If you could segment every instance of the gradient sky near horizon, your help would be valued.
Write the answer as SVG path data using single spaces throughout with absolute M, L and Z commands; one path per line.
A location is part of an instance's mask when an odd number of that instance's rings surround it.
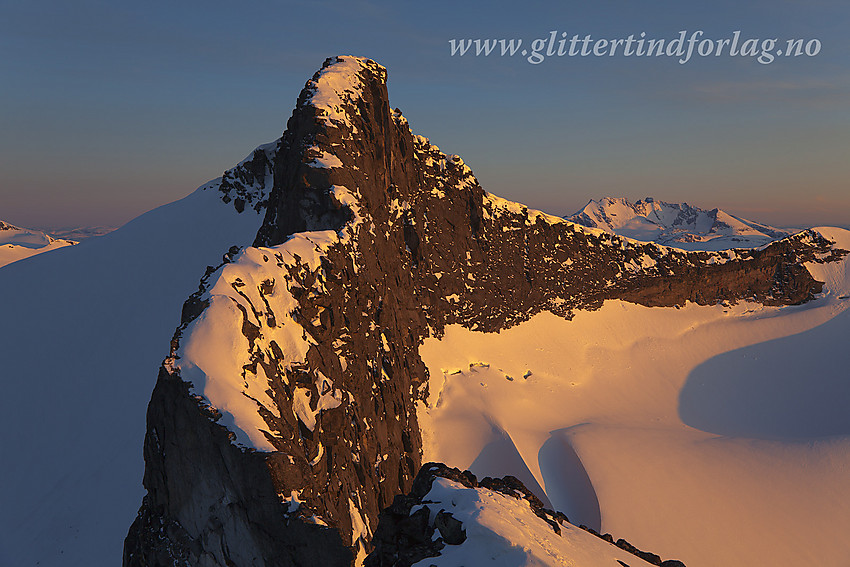
M 388 67 L 390 102 L 404 111 L 414 132 L 428 137 L 445 151 L 462 155 L 487 191 L 557 214 L 572 214 L 590 199 L 606 196 L 646 197 L 714 208 L 778 226 L 850 223 L 850 4 L 836 0 L 780 0 L 692 2 L 661 0 L 614 0 L 554 2 L 343 2 L 203 1 L 0 1 L 0 219 L 24 226 L 120 225 L 147 210 L 182 197 L 245 157 L 253 148 L 280 136 L 303 85 L 329 55 L 348 54 L 368 56 Z M 521 57 L 450 56 L 449 39 L 523 39 L 525 45 L 554 31 L 616 40 L 645 32 L 647 37 L 674 39 L 681 30 L 703 30 L 706 38 L 723 39 L 740 29 L 742 38 L 779 38 L 778 50 L 787 39 L 820 40 L 819 55 L 782 58 L 763 66 L 750 57 L 696 57 L 684 65 L 669 57 L 551 57 L 534 66 Z

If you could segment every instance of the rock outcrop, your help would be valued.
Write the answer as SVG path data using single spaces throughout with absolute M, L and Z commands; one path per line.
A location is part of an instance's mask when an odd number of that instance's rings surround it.
M 488 490 L 520 500 L 525 500 L 533 514 L 546 523 L 554 536 L 562 536 L 562 528 L 569 527 L 569 520 L 564 514 L 545 508 L 542 502 L 517 479 L 511 476 L 500 478 L 485 477 L 479 481 L 472 472 L 449 467 L 440 463 L 426 463 L 415 479 L 409 494 L 396 496 L 392 504 L 381 513 L 378 526 L 372 543 L 374 548 L 363 564 L 367 567 L 410 567 L 419 561 L 440 556 L 442 551 L 449 545 L 462 545 L 467 538 L 463 523 L 437 503 L 429 500 L 428 496 L 436 479 L 447 479 L 462 487 Z M 686 567 L 678 560 L 662 560 L 658 555 L 637 549 L 622 538 L 615 542 L 610 534 L 600 535 L 591 529 L 581 526 L 586 531 L 652 565 L 663 567 Z
M 278 145 L 259 149 L 221 192 L 238 207 L 266 206 L 266 217 L 252 248 L 232 249 L 219 267 L 209 267 L 198 290 L 187 302 L 149 405 L 145 449 L 145 500 L 126 540 L 124 565 L 347 565 L 366 556 L 382 510 L 412 489 L 421 459 L 421 442 L 414 404 L 427 395 L 428 372 L 417 351 L 422 340 L 455 322 L 486 333 L 506 328 L 547 309 L 569 319 L 576 309 L 594 309 L 612 297 L 656 307 L 750 299 L 769 304 L 794 304 L 810 300 L 822 289 L 801 262 L 828 261 L 843 254 L 816 232 L 799 233 L 760 250 L 688 253 L 589 229 L 487 194 L 459 156 L 446 155 L 426 139 L 413 134 L 402 114 L 389 106 L 385 70 L 373 61 L 351 57 L 330 58 L 304 89 Z

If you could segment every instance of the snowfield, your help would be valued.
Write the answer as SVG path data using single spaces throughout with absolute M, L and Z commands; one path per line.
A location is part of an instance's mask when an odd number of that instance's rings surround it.
M 499 334 L 484 334 L 451 325 L 441 340 L 427 339 L 420 351 L 431 373 L 429 400 L 418 409 L 425 445 L 424 461 L 439 461 L 484 476 L 516 475 L 548 505 L 567 514 L 572 522 L 585 524 L 665 557 L 679 558 L 689 567 L 846 565 L 850 552 L 850 502 L 850 354 L 845 344 L 850 331 L 850 281 L 846 257 L 841 263 L 807 265 L 816 279 L 827 282 L 821 298 L 803 306 L 765 307 L 755 304 L 651 308 L 610 300 L 596 312 L 578 312 L 571 322 L 545 312 Z M 844 249 L 850 249 L 850 232 L 843 229 L 817 229 Z

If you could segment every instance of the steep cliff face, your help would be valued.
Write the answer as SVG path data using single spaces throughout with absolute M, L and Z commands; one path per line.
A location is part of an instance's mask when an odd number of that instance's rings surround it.
M 405 119 L 388 105 L 385 70 L 372 61 L 347 56 L 330 59 L 306 85 L 280 142 L 257 151 L 223 194 L 238 207 L 268 207 L 253 247 L 231 250 L 222 265 L 208 268 L 198 291 L 188 301 L 150 402 L 145 447 L 147 495 L 125 544 L 124 565 L 347 565 L 366 556 L 381 510 L 410 489 L 421 461 L 421 438 L 413 402 L 427 395 L 427 371 L 417 351 L 421 341 L 454 322 L 485 333 L 509 327 L 545 309 L 569 319 L 576 309 L 597 309 L 605 299 L 618 298 L 651 306 L 753 299 L 772 305 L 809 301 L 821 288 L 801 262 L 831 260 L 843 254 L 816 232 L 800 233 L 759 250 L 690 253 L 634 241 L 565 221 L 486 194 L 460 157 L 446 155 L 424 138 L 413 135 Z M 268 198 L 249 189 L 274 181 Z

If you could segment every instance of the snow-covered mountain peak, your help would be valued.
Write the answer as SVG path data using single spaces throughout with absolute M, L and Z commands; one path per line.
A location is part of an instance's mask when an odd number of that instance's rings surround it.
M 573 318 L 611 305 L 631 304 L 670 315 L 693 303 L 720 315 L 724 304 L 794 305 L 815 300 L 824 288 L 801 264 L 838 261 L 844 252 L 816 233 L 798 235 L 756 250 L 689 252 L 637 241 L 540 213 L 486 193 L 459 156 L 447 155 L 423 137 L 414 137 L 401 113 L 390 109 L 385 70 L 369 60 L 342 56 L 330 59 L 305 87 L 277 145 L 258 150 L 229 176 L 243 187 L 268 187 L 266 215 L 252 246 L 231 248 L 221 266 L 207 268 L 198 290 L 185 302 L 169 355 L 160 371 L 147 412 L 145 498 L 126 540 L 124 565 L 132 567 L 169 562 L 216 565 L 257 564 L 360 565 L 395 498 L 410 492 L 425 449 L 432 448 L 437 414 L 419 413 L 431 390 L 429 378 L 445 375 L 425 363 L 424 340 L 442 337 L 452 326 L 491 339 L 542 314 L 571 329 Z M 431 497 L 449 506 L 454 497 L 488 502 L 494 517 L 527 517 L 540 554 L 558 553 L 559 528 L 537 513 L 535 506 L 494 494 L 440 483 Z M 489 390 L 508 383 L 519 388 L 538 383 L 544 369 L 503 372 L 495 364 Z M 700 214 L 680 206 L 676 214 L 647 200 L 647 213 L 674 226 L 700 226 Z M 551 502 L 558 500 L 558 480 L 526 474 Z M 556 438 L 540 463 L 557 466 L 571 455 Z M 495 530 L 517 528 L 506 522 L 476 532 L 486 541 Z M 453 364 L 479 374 L 474 358 Z M 403 522 L 432 519 L 408 509 Z M 491 432 L 505 419 L 497 417 L 484 429 Z M 460 439 L 467 428 L 440 436 Z M 465 522 L 472 536 L 475 520 L 470 515 Z M 579 550 L 571 549 L 569 560 L 578 562 Z M 569 364 L 559 363 L 569 376 L 575 374 Z M 522 353 L 537 351 L 526 341 Z M 528 461 L 536 469 L 537 449 Z M 435 381 L 432 392 L 446 391 Z
M 370 59 L 346 55 L 328 58 L 320 69 L 307 84 L 303 94 L 304 98 L 303 103 L 313 106 L 329 125 L 342 125 L 351 126 L 348 116 L 349 107 L 362 96 L 363 89 L 367 87 L 371 80 L 377 80 L 381 85 L 386 83 L 386 69 Z
M 258 147 L 234 167 L 224 172 L 222 176 L 207 183 L 200 189 L 219 191 L 225 203 L 232 203 L 239 214 L 248 209 L 264 216 L 274 184 L 277 155 L 283 146 L 288 149 L 293 143 L 301 146 L 301 162 L 315 169 L 328 169 L 343 165 L 329 148 L 315 146 L 313 141 L 315 129 L 314 119 L 325 126 L 341 128 L 346 126 L 354 135 L 358 131 L 349 118 L 350 114 L 357 114 L 356 103 L 363 95 L 363 91 L 373 80 L 384 86 L 386 82 L 386 69 L 367 58 L 348 56 L 337 56 L 326 60 L 323 66 L 307 84 L 300 95 L 297 108 L 291 120 L 303 127 L 304 131 L 296 132 L 297 128 L 290 128 L 291 134 L 288 139 L 281 138 Z M 307 107 L 311 107 L 316 115 L 305 120 L 298 120 L 299 111 Z
M 386 69 L 368 58 L 349 56 L 336 56 L 326 60 L 323 66 L 307 83 L 301 94 L 286 131 L 281 138 L 260 146 L 235 166 L 200 188 L 205 191 L 220 191 L 223 202 L 232 203 L 239 214 L 248 209 L 264 216 L 274 187 L 276 169 L 284 171 L 283 178 L 290 179 L 292 174 L 315 178 L 307 186 L 330 186 L 319 179 L 329 170 L 343 166 L 332 144 L 323 143 L 317 136 L 324 127 L 344 131 L 343 139 L 350 140 L 359 133 L 358 123 L 361 119 L 357 104 L 365 96 L 364 92 L 377 86 L 386 89 Z M 277 157 L 282 151 L 297 159 L 288 164 L 277 164 Z M 305 200 L 311 203 L 324 198 L 312 195 Z M 404 121 L 398 112 L 395 121 Z M 278 219 L 276 210 L 271 219 Z M 304 167 L 299 173 L 292 171 Z M 318 220 L 313 224 L 323 224 Z
M 597 228 L 638 240 L 648 241 L 688 250 L 721 250 L 731 248 L 757 248 L 782 237 L 789 236 L 790 232 L 735 216 L 716 208 L 709 210 L 682 203 L 669 203 L 648 197 L 632 203 L 626 198 L 605 197 L 597 201 L 593 199 L 580 211 L 566 218 L 571 221 L 592 228 Z

